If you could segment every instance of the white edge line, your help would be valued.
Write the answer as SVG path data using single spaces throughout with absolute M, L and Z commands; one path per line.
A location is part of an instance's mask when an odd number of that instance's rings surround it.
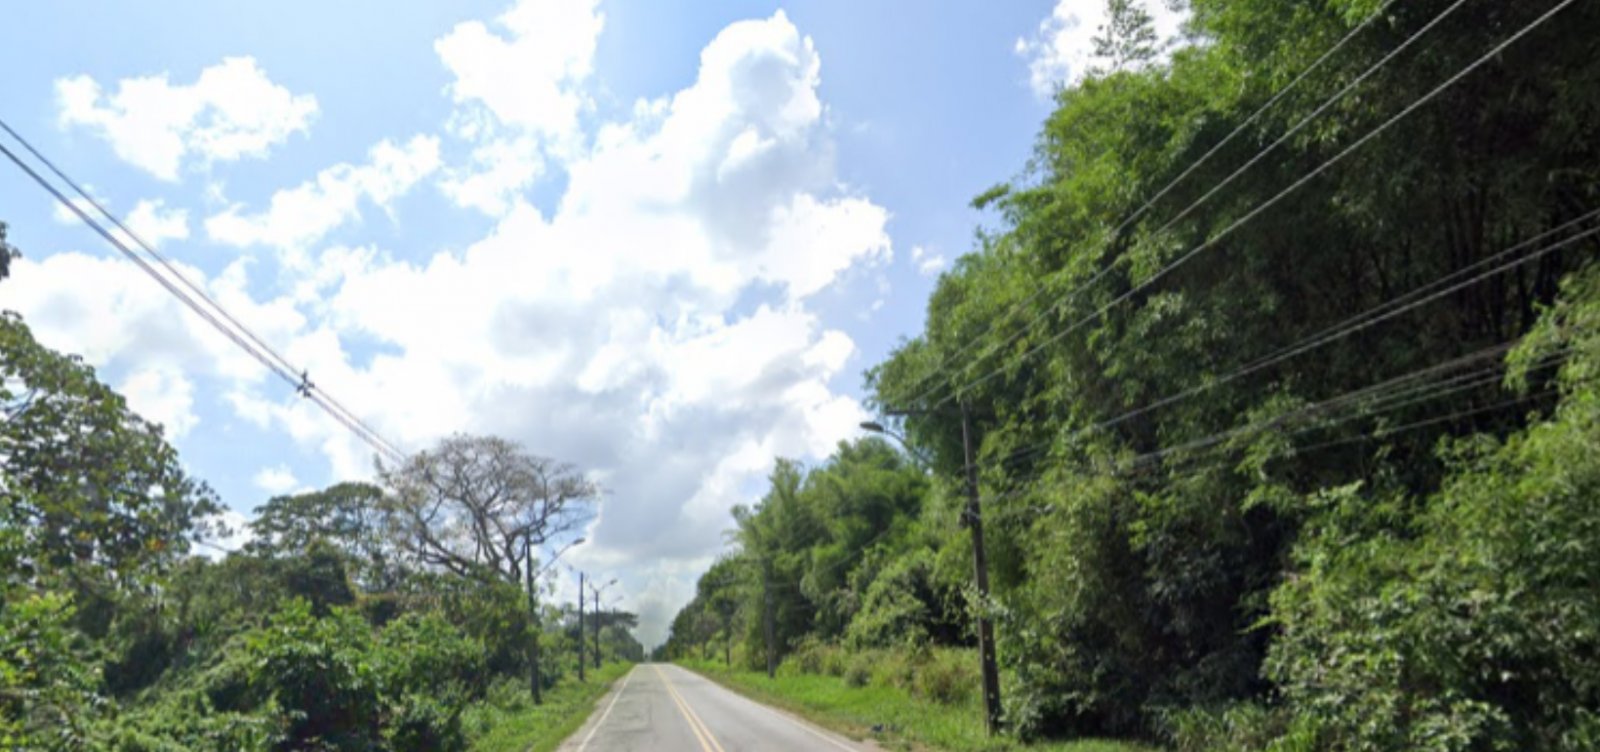
M 625 690 L 634 670 L 630 670 L 625 676 L 622 684 L 614 695 L 604 711 L 579 746 L 578 752 L 583 752 L 606 719 Z

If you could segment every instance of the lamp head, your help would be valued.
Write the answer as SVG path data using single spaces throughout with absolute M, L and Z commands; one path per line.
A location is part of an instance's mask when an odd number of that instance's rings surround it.
M 885 428 L 881 423 L 874 421 L 866 421 L 859 424 L 861 429 L 875 433 L 885 433 Z

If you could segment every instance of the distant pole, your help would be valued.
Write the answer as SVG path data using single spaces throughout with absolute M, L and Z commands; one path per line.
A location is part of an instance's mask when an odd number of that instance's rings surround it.
M 971 446 L 969 412 L 964 401 L 961 406 L 962 432 L 968 499 L 964 520 L 971 532 L 978 600 L 978 633 L 985 712 L 985 724 L 987 732 L 992 735 L 997 731 L 1001 715 L 999 679 L 992 623 L 987 613 L 989 592 L 989 586 L 976 467 Z
M 585 656 L 584 615 L 584 608 L 585 600 L 584 591 L 585 581 L 584 574 L 580 570 L 579 575 L 578 622 L 578 663 L 578 677 L 580 681 L 585 681 L 584 673 L 586 660 Z
M 774 618 L 772 604 L 770 562 L 764 560 L 762 564 L 763 584 L 763 613 L 767 674 L 769 679 L 774 678 L 776 666 Z
M 540 655 L 539 640 L 541 631 L 538 615 L 538 608 L 534 583 L 536 563 L 532 556 L 531 537 L 525 540 L 526 588 L 532 637 L 530 649 L 530 687 L 533 700 L 536 705 L 542 704 L 542 690 L 540 676 Z
M 590 586 L 594 596 L 593 621 L 594 655 L 594 668 L 598 671 L 601 667 L 602 661 L 600 635 L 601 627 L 601 617 L 600 590 Z

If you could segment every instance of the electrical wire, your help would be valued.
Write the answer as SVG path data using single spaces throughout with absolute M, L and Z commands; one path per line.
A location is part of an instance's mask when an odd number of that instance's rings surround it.
M 1266 102 L 1152 196 L 1140 207 L 1128 215 L 1110 234 L 1111 238 L 1118 236 L 1181 183 L 1243 133 L 1383 14 L 1396 0 L 1388 0 L 1347 33 Z M 985 325 L 954 353 L 944 359 L 941 365 L 918 379 L 915 384 L 918 394 L 906 404 L 919 404 L 937 389 L 938 384 L 924 390 L 930 380 L 944 372 L 994 328 L 991 322 Z M 1072 300 L 1108 274 L 1115 266 L 1106 266 L 1068 294 L 1067 301 Z M 1050 291 L 1049 285 L 1040 285 L 1038 290 L 1020 303 L 1011 307 L 1011 313 L 1023 311 Z M 1262 152 L 1248 164 L 1253 164 L 1266 155 Z M 1037 318 L 1023 329 L 1025 330 L 1037 324 Z M 1192 210 L 1195 205 L 1191 205 L 1185 212 Z M 1216 193 L 1214 188 L 1207 196 Z M 1276 147 L 1276 142 L 1268 151 Z
M 298 377 L 286 361 L 177 270 L 167 259 L 135 234 L 1 119 L 1 127 L 115 225 L 153 256 L 180 281 L 210 305 L 208 309 L 109 231 L 9 148 L 0 143 L 0 152 L 71 212 L 208 324 L 270 371 L 306 397 L 379 453 L 398 463 L 406 457 L 383 437 L 302 375 Z M 219 314 L 232 323 L 231 327 L 217 318 Z
M 1026 351 L 1014 361 L 988 372 L 976 379 L 957 388 L 934 406 L 935 410 L 958 398 L 967 391 L 983 384 L 1018 365 L 1129 299 L 1147 289 L 1201 253 L 1211 248 L 1240 228 L 1260 215 L 1431 101 L 1572 4 L 1577 0 L 1562 0 L 1547 11 L 1440 84 L 1300 178 L 1223 229 L 1096 310 Z

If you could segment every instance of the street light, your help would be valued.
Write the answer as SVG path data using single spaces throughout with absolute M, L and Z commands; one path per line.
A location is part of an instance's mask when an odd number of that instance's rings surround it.
M 552 556 L 548 565 L 535 573 L 536 562 L 533 557 L 532 534 L 524 535 L 524 547 L 526 582 L 526 592 L 532 633 L 530 678 L 531 694 L 536 705 L 542 703 L 542 685 L 540 667 L 540 657 L 539 640 L 542 630 L 538 614 L 538 607 L 535 584 L 536 577 L 541 576 L 551 567 L 570 549 L 586 542 L 586 538 L 580 537 L 561 548 Z
M 971 530 L 975 580 L 979 600 L 978 619 L 978 634 L 985 712 L 986 731 L 991 735 L 996 732 L 1001 714 L 999 679 L 992 624 L 987 614 L 989 585 L 976 471 L 971 440 L 970 416 L 966 404 L 962 401 L 960 408 L 965 479 L 968 495 L 968 504 L 962 516 L 962 523 Z M 912 448 L 906 438 L 889 430 L 876 420 L 860 423 L 862 429 L 894 438 L 912 455 L 922 460 L 925 468 L 931 468 L 931 463 Z M 932 411 L 904 410 L 888 410 L 887 414 L 893 416 L 928 415 Z
M 864 421 L 859 424 L 860 428 L 868 432 L 882 434 L 896 440 L 907 453 L 926 471 L 932 471 L 932 462 L 928 457 L 912 447 L 906 437 L 893 431 L 876 421 Z
M 604 590 L 618 583 L 618 579 L 614 578 L 603 585 L 596 587 L 591 580 L 589 587 L 594 597 L 593 633 L 594 637 L 594 667 L 597 671 L 601 666 L 601 654 L 600 631 L 601 627 L 600 618 L 600 596 Z M 580 640 L 581 642 L 582 624 L 580 619 Z M 583 597 L 583 593 L 580 588 L 580 604 Z

